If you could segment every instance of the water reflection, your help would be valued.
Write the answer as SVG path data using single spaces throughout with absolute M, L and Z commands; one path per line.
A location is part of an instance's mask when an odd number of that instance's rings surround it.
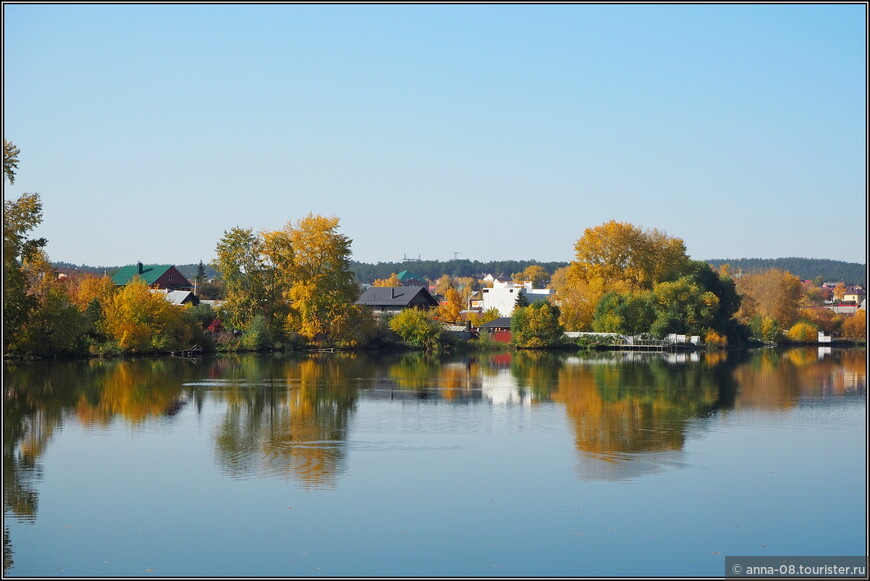
M 787 410 L 799 404 L 802 398 L 866 395 L 866 350 L 840 350 L 824 353 L 815 349 L 763 350 L 750 353 L 678 354 L 597 353 L 577 354 L 536 352 L 498 353 L 442 361 L 416 353 L 392 357 L 334 354 L 303 356 L 230 356 L 198 361 L 167 358 L 112 361 L 38 362 L 5 362 L 3 445 L 4 510 L 22 522 L 37 519 L 41 459 L 56 434 L 70 421 L 86 430 L 102 430 L 118 424 L 135 427 L 154 422 L 176 422 L 187 414 L 203 414 L 207 404 L 220 415 L 213 438 L 218 468 L 229 477 L 275 476 L 312 488 L 334 488 L 347 463 L 350 420 L 360 400 L 430 400 L 452 404 L 487 403 L 492 407 L 561 405 L 574 428 L 581 479 L 623 479 L 678 465 L 687 439 L 704 418 L 742 409 Z
M 360 359 L 353 356 L 329 356 L 301 359 L 272 360 L 268 367 L 251 368 L 251 357 L 240 357 L 221 361 L 222 376 L 230 381 L 210 391 L 208 395 L 226 401 L 226 412 L 215 437 L 218 460 L 222 469 L 233 477 L 246 477 L 255 472 L 294 478 L 306 486 L 319 487 L 333 487 L 346 455 L 348 422 L 357 398 L 357 382 Z

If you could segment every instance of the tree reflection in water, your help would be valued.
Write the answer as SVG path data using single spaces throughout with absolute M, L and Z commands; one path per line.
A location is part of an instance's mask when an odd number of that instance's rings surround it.
M 101 430 L 120 420 L 134 427 L 147 421 L 171 421 L 192 402 L 190 413 L 201 413 L 207 400 L 226 406 L 213 438 L 220 468 L 234 478 L 258 473 L 291 479 L 308 488 L 336 487 L 347 455 L 349 421 L 359 397 L 379 397 L 383 390 L 406 397 L 431 398 L 453 403 L 488 400 L 491 404 L 532 406 L 546 401 L 562 405 L 575 430 L 575 446 L 581 454 L 580 478 L 623 479 L 680 462 L 688 433 L 705 417 L 743 409 L 780 410 L 794 408 L 802 398 L 866 394 L 866 349 L 826 351 L 807 347 L 802 349 L 696 354 L 697 361 L 681 361 L 669 354 L 513 352 L 440 360 L 415 353 L 383 358 L 349 354 L 224 356 L 198 362 L 173 358 L 52 362 L 4 362 L 3 456 L 4 512 L 26 523 L 37 519 L 41 457 L 65 422 L 73 422 L 87 430 Z M 13 551 L 7 528 L 4 532 L 4 570 L 13 562 Z

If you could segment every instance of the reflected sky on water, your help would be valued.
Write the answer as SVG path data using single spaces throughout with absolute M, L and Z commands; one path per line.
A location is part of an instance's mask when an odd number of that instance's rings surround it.
M 862 555 L 866 539 L 866 350 L 767 349 L 743 353 L 496 353 L 436 360 L 416 353 L 384 357 L 344 354 L 302 356 L 238 355 L 193 361 L 181 359 L 5 363 L 4 371 L 4 569 L 8 576 L 382 576 L 723 575 L 724 555 Z

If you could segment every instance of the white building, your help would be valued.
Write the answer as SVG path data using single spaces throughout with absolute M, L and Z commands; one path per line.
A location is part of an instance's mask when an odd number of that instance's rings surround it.
M 533 289 L 530 281 L 520 284 L 513 282 L 500 282 L 496 280 L 493 283 L 493 287 L 481 289 L 482 299 L 482 309 L 485 311 L 491 308 L 496 308 L 499 312 L 501 316 L 510 317 L 514 308 L 518 294 L 524 294 L 530 304 L 539 300 L 546 300 L 554 291 L 551 289 Z

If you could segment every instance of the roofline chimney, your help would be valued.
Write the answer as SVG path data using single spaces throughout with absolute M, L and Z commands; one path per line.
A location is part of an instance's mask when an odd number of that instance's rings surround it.
M 138 274 L 142 274 L 143 272 L 143 265 L 141 261 L 139 261 L 138 263 L 137 261 L 138 270 Z

